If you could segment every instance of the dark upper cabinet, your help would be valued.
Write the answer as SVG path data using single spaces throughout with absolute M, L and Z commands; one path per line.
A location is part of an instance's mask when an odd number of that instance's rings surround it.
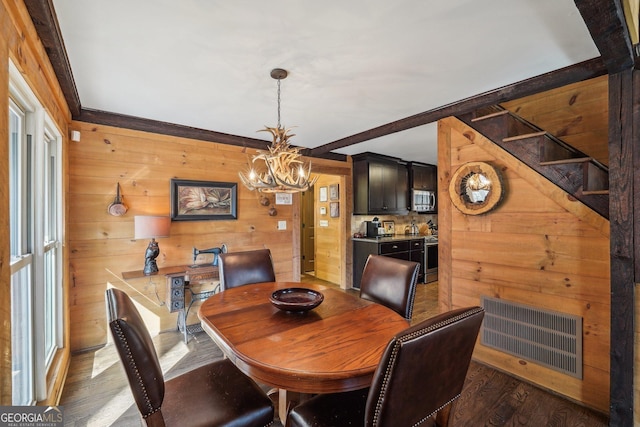
M 408 172 L 406 164 L 399 159 L 370 153 L 364 153 L 353 156 L 354 204 L 354 214 L 404 214 L 408 212 Z
M 435 191 L 437 190 L 437 167 L 433 165 L 414 162 L 408 162 L 409 178 L 409 188 L 424 190 Z

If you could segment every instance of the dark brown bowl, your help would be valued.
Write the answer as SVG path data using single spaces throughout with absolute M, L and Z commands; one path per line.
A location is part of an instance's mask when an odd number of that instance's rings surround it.
M 324 299 L 323 294 L 315 290 L 304 288 L 286 288 L 274 291 L 270 297 L 271 303 L 278 308 L 285 311 L 298 312 L 302 312 L 311 310 L 321 304 Z

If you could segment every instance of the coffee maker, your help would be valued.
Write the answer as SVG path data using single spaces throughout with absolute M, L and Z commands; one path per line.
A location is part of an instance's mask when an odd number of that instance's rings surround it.
M 377 237 L 380 235 L 384 234 L 384 230 L 382 227 L 382 225 L 379 220 L 378 217 L 374 217 L 371 221 L 365 221 L 366 227 L 366 236 L 369 237 Z

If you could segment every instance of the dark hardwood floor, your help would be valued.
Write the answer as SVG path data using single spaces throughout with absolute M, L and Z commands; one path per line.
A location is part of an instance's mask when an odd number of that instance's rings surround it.
M 565 399 L 479 363 L 471 362 L 463 392 L 452 417 L 454 426 L 555 426 L 608 426 L 608 420 L 606 416 L 583 407 Z M 124 427 L 142 425 L 115 348 L 110 344 L 103 348 L 73 355 L 67 379 L 60 404 L 64 406 L 65 426 L 120 426 Z M 154 337 L 154 342 L 167 379 L 212 360 L 222 357 L 222 353 L 204 333 L 197 333 L 185 345 L 179 332 L 166 332 Z M 437 283 L 418 285 L 412 324 L 437 314 Z M 301 281 L 326 283 L 306 275 Z M 424 392 L 428 392 L 427 384 Z M 274 426 L 282 425 L 276 422 Z

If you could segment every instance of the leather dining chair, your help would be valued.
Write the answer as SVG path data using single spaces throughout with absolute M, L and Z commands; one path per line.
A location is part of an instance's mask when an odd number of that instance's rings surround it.
M 455 402 L 461 393 L 484 313 L 481 307 L 469 307 L 450 311 L 426 320 L 399 333 L 389 342 L 375 371 L 372 383 L 369 389 L 340 393 L 318 395 L 293 408 L 288 415 L 287 427 L 364 426 L 371 427 L 404 426 L 447 426 Z
M 360 297 L 386 306 L 400 314 L 407 320 L 411 320 L 416 290 L 420 264 L 416 262 L 403 260 L 380 255 L 369 255 L 364 267 L 360 285 Z
M 243 426 L 251 427 L 266 426 L 273 422 L 274 408 L 271 401 L 255 382 L 245 375 L 227 359 L 216 361 L 197 368 L 169 380 L 165 381 L 161 367 L 150 335 L 138 311 L 127 294 L 119 289 L 107 289 L 106 294 L 107 317 L 110 329 L 128 379 L 131 390 L 143 420 L 147 426 Z
M 243 285 L 264 282 L 275 282 L 275 277 L 274 268 L 270 250 L 268 249 L 261 249 L 257 250 L 236 252 L 228 252 L 219 255 L 219 272 L 221 289 L 223 290 Z

